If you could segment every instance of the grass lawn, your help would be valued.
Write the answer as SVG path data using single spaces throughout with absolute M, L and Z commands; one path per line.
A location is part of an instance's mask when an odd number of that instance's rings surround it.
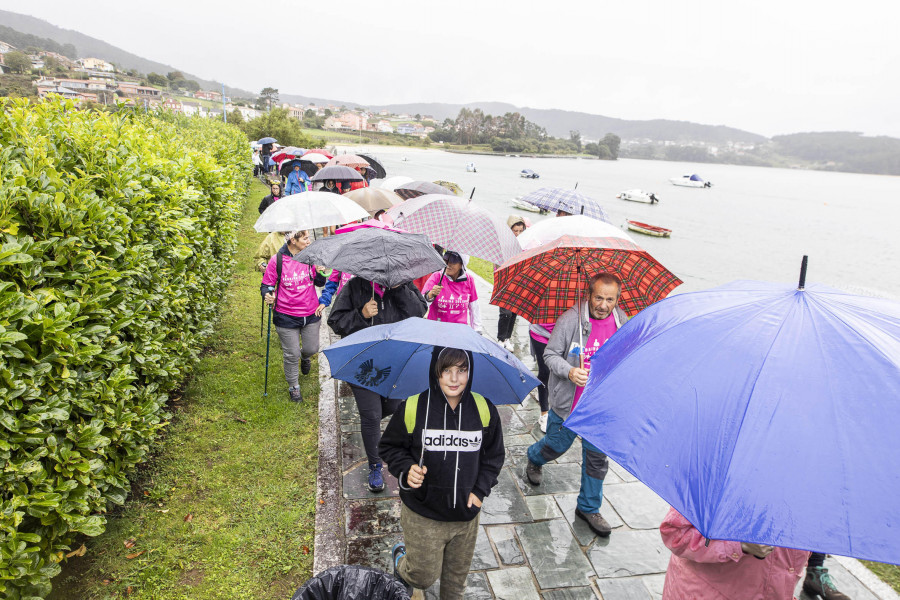
M 468 266 L 467 268 L 475 273 L 493 285 L 493 264 L 486 260 L 471 256 L 470 255 Z
M 865 565 L 879 577 L 883 581 L 892 587 L 895 591 L 900 592 L 900 566 L 896 565 L 866 561 L 862 561 Z
M 244 213 L 234 276 L 219 325 L 182 397 L 172 401 L 173 418 L 153 457 L 138 476 L 126 507 L 108 519 L 107 532 L 86 542 L 86 556 L 71 559 L 55 580 L 52 598 L 61 599 L 213 599 L 284 600 L 311 575 L 315 509 L 317 452 L 317 360 L 310 375 L 301 378 L 306 401 L 299 405 L 288 403 L 277 336 L 272 328 L 268 399 L 262 397 L 266 345 L 259 335 L 260 274 L 252 270 L 252 257 L 263 236 L 252 231 L 258 200 L 268 191 L 255 180 Z

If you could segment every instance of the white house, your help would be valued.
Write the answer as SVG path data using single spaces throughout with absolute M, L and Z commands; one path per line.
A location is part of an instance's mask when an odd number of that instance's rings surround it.
M 389 121 L 385 120 L 380 120 L 376 125 L 376 131 L 386 133 L 393 133 L 394 130 Z
M 78 64 L 79 64 L 86 69 L 109 72 L 115 72 L 115 66 L 103 59 L 87 57 L 89 58 L 82 58 L 77 60 Z

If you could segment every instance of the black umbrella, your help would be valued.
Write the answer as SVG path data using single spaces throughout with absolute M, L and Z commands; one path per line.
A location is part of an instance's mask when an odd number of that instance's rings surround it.
M 363 227 L 350 232 L 331 236 L 316 241 L 292 259 L 302 263 L 327 266 L 377 283 L 389 289 L 445 268 L 445 262 L 434 249 L 426 235 L 420 234 L 403 233 L 372 227 Z
M 311 179 L 313 181 L 323 181 L 327 180 L 346 181 L 360 181 L 364 179 L 358 171 L 349 167 L 338 165 L 333 165 L 324 167 L 314 174 Z
M 281 175 L 286 178 L 293 169 L 294 165 L 299 164 L 302 171 L 307 174 L 307 176 L 312 177 L 318 170 L 317 166 L 314 163 L 295 158 L 289 161 L 286 161 L 282 163 L 280 171 Z
M 277 143 L 277 139 L 270 137 L 265 137 L 258 140 L 259 145 L 260 144 L 273 144 Z
M 452 190 L 428 181 L 412 181 L 395 188 L 394 192 L 406 200 L 428 194 L 455 195 Z
M 356 155 L 364 159 L 368 162 L 370 166 L 375 172 L 375 179 L 384 179 L 386 176 L 386 169 L 378 159 L 371 155 L 358 154 Z

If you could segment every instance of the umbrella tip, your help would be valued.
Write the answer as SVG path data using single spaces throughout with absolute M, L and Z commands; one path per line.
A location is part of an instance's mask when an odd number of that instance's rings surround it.
M 807 271 L 808 260 L 808 256 L 804 255 L 802 259 L 800 276 L 798 290 L 804 290 L 805 288 L 806 275 Z

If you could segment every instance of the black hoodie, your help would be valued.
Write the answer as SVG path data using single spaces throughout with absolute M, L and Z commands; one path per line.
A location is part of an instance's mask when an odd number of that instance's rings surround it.
M 378 325 L 398 322 L 410 317 L 423 317 L 427 309 L 427 303 L 416 287 L 410 282 L 391 289 L 385 289 L 383 295 L 373 294 L 372 282 L 359 277 L 353 277 L 343 288 L 334 300 L 327 323 L 338 336 L 345 337 L 372 325 Z M 373 319 L 365 319 L 362 315 L 362 309 L 374 296 L 378 304 L 378 313 Z
M 379 453 L 390 471 L 400 482 L 400 497 L 406 506 L 421 516 L 438 521 L 469 521 L 477 515 L 480 509 L 474 505 L 467 508 L 469 494 L 473 493 L 482 501 L 488 496 L 497 479 L 505 459 L 502 430 L 498 410 L 488 401 L 490 419 L 488 427 L 483 428 L 480 415 L 471 391 L 474 372 L 471 352 L 466 351 L 469 361 L 469 379 L 460 402 L 455 410 L 451 409 L 433 373 L 435 363 L 442 348 L 435 347 L 429 369 L 430 389 L 419 396 L 413 433 L 408 433 L 405 422 L 406 401 L 402 403 L 392 417 L 380 440 Z M 424 455 L 424 465 L 427 469 L 422 486 L 418 489 L 408 488 L 406 476 L 411 466 L 418 463 L 423 451 L 423 441 L 427 441 L 429 448 Z M 453 450 L 463 445 L 478 446 L 478 450 Z

